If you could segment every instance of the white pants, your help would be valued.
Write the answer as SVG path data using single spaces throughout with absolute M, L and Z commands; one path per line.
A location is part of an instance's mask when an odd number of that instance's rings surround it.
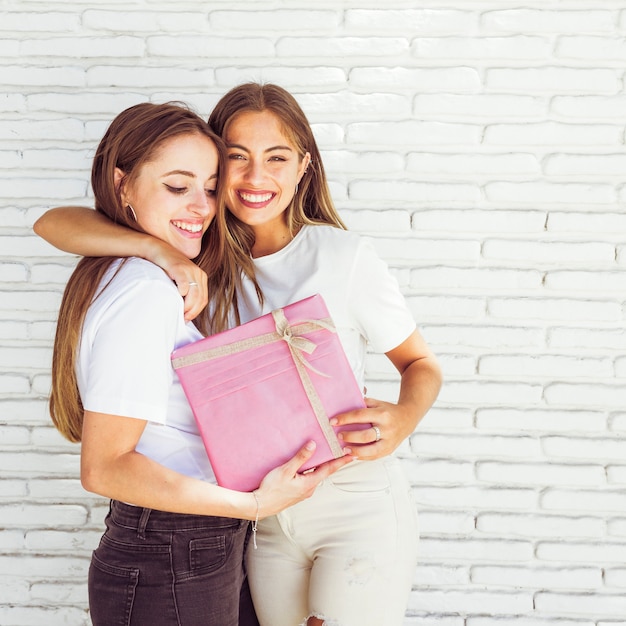
M 325 619 L 327 626 L 402 626 L 417 562 L 418 533 L 417 514 L 408 483 L 397 459 L 388 457 L 374 461 L 354 462 L 324 481 L 311 498 L 259 523 L 257 537 L 258 550 L 248 544 L 247 563 L 253 599 L 261 626 L 297 626 L 305 623 L 309 615 Z

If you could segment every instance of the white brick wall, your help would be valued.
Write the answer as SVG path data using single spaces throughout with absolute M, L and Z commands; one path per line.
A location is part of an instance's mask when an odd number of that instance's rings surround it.
M 109 120 L 123 108 L 143 100 L 185 99 L 205 116 L 227 88 L 249 79 L 276 81 L 294 92 L 308 114 L 322 148 L 336 201 L 351 228 L 371 235 L 395 272 L 426 337 L 440 356 L 447 380 L 435 407 L 400 451 L 421 509 L 422 553 L 406 618 L 406 626 L 626 626 L 626 149 L 626 3 L 622 0 L 400 0 L 177 2 L 3 0 L 0 4 L 0 478 L 0 622 L 1 626 L 86 625 L 86 570 L 101 530 L 107 502 L 82 491 L 78 479 L 78 447 L 64 442 L 50 424 L 46 405 L 52 337 L 61 291 L 76 259 L 52 249 L 32 234 L 31 225 L 45 208 L 63 203 L 89 203 L 88 176 L 92 152 Z M 398 387 L 386 359 L 373 355 L 369 361 L 369 394 L 392 398 Z

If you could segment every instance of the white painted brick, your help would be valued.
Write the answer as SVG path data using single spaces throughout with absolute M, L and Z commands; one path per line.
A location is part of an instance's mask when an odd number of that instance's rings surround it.
M 458 297 L 434 296 L 425 295 L 421 296 L 407 296 L 408 305 L 418 323 L 422 323 L 430 319 L 434 321 L 440 320 L 442 315 L 448 315 L 461 318 L 474 318 L 482 316 L 486 309 L 485 299 L 478 297 Z
M 100 31 L 140 33 L 161 32 L 188 32 L 207 31 L 209 22 L 207 14 L 203 11 L 187 11 L 178 10 L 172 11 L 170 6 L 170 10 L 156 11 L 149 12 L 138 10 L 125 11 L 121 10 L 103 10 L 89 9 L 81 12 L 81 21 L 84 26 Z
M 574 620 L 570 620 L 560 617 L 556 623 L 551 617 L 519 617 L 507 617 L 506 622 L 507 626 L 555 626 L 555 624 L 559 626 L 596 626 L 595 621 L 572 619 Z M 496 616 L 494 617 L 468 617 L 463 626 L 501 626 L 502 622 L 502 618 Z M 610 626 L 620 626 L 615 623 Z M 601 626 L 599 622 L 597 626 Z
M 29 325 L 25 322 L 10 320 L 5 321 L 0 321 L 0 339 L 7 339 L 24 340 L 29 338 Z
M 551 55 L 551 43 L 549 38 L 538 36 L 516 35 L 515 36 L 497 37 L 486 36 L 478 37 L 419 37 L 414 40 L 412 50 L 413 55 L 421 59 L 470 59 L 495 61 L 499 64 L 505 59 L 543 60 Z
M 0 458 L 0 469 L 8 474 L 33 475 L 52 475 L 79 476 L 79 454 L 57 454 L 54 458 L 54 464 L 50 463 L 50 454 L 34 452 L 5 452 Z
M 622 61 L 626 60 L 626 43 L 623 38 L 610 37 L 604 36 L 563 36 L 558 38 L 555 53 L 556 58 L 594 60 L 602 62 L 609 60 Z
M 412 450 L 419 456 L 433 456 L 437 457 L 443 455 L 450 458 L 459 458 L 484 457 L 529 458 L 536 457 L 540 452 L 540 444 L 535 438 L 524 436 L 499 436 L 471 435 L 467 434 L 457 435 L 450 433 L 443 434 L 423 433 L 418 429 L 410 438 Z
M 607 475 L 607 479 L 610 484 L 626 484 L 626 466 L 620 465 L 612 465 L 607 467 L 606 471 Z
M 478 374 L 489 376 L 505 376 L 519 378 L 525 375 L 544 378 L 601 377 L 611 377 L 614 371 L 612 359 L 606 358 L 588 358 L 572 356 L 564 356 L 551 354 L 531 355 L 514 354 L 512 355 L 483 355 L 478 362 Z
M 515 150 L 519 152 L 520 146 L 576 146 L 618 146 L 621 142 L 622 129 L 618 126 L 614 126 L 606 124 L 568 124 L 550 121 L 539 123 L 505 124 L 491 124 L 484 130 L 484 144 L 516 146 Z
M 626 432 L 626 414 L 622 413 L 619 413 L 612 416 L 609 420 L 609 430 L 617 432 Z
M 621 378 L 626 377 L 626 357 L 622 357 L 615 360 L 615 373 L 616 377 Z
M 554 404 L 563 405 L 576 405 L 576 408 L 593 407 L 598 407 L 602 406 L 620 409 L 626 406 L 626 386 L 622 384 L 611 385 L 601 384 L 586 384 L 555 383 L 547 386 L 545 390 L 545 400 L 550 405 Z
M 564 538 L 568 537 L 587 538 L 602 538 L 605 532 L 605 523 L 600 517 L 566 516 L 558 515 L 507 513 L 501 512 L 495 513 L 481 512 L 477 515 L 476 524 L 476 530 L 490 535 L 518 536 L 528 538 Z
M 453 325 L 447 326 L 435 326 L 429 325 L 423 330 L 430 343 L 442 345 L 458 345 L 491 348 L 498 346 L 503 348 L 523 346 L 530 347 L 540 347 L 544 345 L 544 331 L 538 328 L 526 327 L 513 327 L 483 326 L 477 327 L 468 325 L 464 326 Z
M 84 126 L 78 119 L 64 118 L 63 119 L 45 120 L 0 120 L 0 139 L 5 140 L 8 142 L 14 141 L 17 145 L 22 141 L 34 141 L 55 140 L 62 141 L 66 140 L 71 141 L 82 141 Z
M 496 318 L 511 318 L 531 320 L 536 319 L 566 321 L 583 321 L 587 323 L 594 321 L 608 321 L 622 319 L 621 307 L 615 302 L 606 301 L 580 300 L 565 298 L 560 299 L 544 297 L 545 298 L 490 298 L 488 308 L 489 314 Z
M 464 626 L 465 623 L 463 617 L 445 616 L 442 617 L 438 616 L 431 616 L 433 617 L 425 616 L 420 617 L 413 615 L 409 615 L 404 617 L 403 626 Z M 411 596 L 419 597 L 421 590 L 416 591 L 412 591 Z
M 536 405 L 541 401 L 542 391 L 541 385 L 537 384 L 504 382 L 500 383 L 488 382 L 456 381 L 447 381 L 439 396 L 439 401 L 443 403 L 456 404 L 474 404 L 490 406 L 497 405 L 504 405 L 509 406 L 513 404 Z
M 174 71 L 179 88 L 194 86 L 208 87 L 214 84 L 214 71 L 210 69 L 189 70 L 184 68 L 173 69 L 166 67 L 155 68 L 134 66 L 130 67 L 112 65 L 105 66 L 92 66 L 88 68 L 86 78 L 87 85 L 92 88 L 97 87 L 127 87 L 135 89 L 145 87 L 151 88 L 169 85 Z M 196 54 L 201 55 L 200 48 Z
M 600 328 L 555 328 L 550 330 L 549 337 L 549 346 L 556 348 L 561 347 L 578 346 L 582 348 L 609 349 L 622 350 L 626 347 L 626 333 L 623 328 L 612 329 Z
M 512 561 L 527 562 L 532 558 L 533 551 L 531 542 L 519 540 L 493 540 L 437 538 L 424 537 L 421 541 L 421 553 L 424 560 L 434 560 L 439 563 L 442 559 L 452 559 L 456 562 L 472 563 L 488 561 L 499 562 L 508 562 Z
M 68 256 L 40 238 L 30 234 L 21 237 L 0 235 L 0 248 L 4 257 L 54 256 Z
M 32 31 L 37 32 L 70 32 L 79 30 L 81 22 L 80 14 L 72 14 L 72 12 L 48 10 L 44 12 L 30 11 L 7 11 L 3 12 L 3 18 L 0 27 L 0 31 L 17 32 L 28 32 Z
M 623 617 L 626 613 L 626 599 L 625 595 L 593 594 L 556 593 L 544 591 L 535 594 L 535 607 L 540 611 L 558 611 L 566 615 L 587 615 L 596 619 L 600 617 Z
M 64 288 L 74 269 L 74 264 L 70 265 L 70 266 L 58 264 L 48 264 L 38 263 L 32 267 L 31 278 L 32 284 L 50 284 L 48 285 L 58 284 L 62 288 Z
M 564 242 L 545 240 L 540 241 L 526 240 L 506 240 L 486 239 L 482 247 L 482 254 L 485 258 L 508 261 L 525 262 L 535 265 L 550 264 L 565 264 L 570 267 L 579 264 L 587 267 L 591 264 L 612 264 L 615 259 L 615 246 L 609 243 L 595 242 Z
M 82 552 L 86 555 L 90 555 L 91 551 L 97 547 L 102 534 L 101 530 L 89 531 L 84 531 L 79 534 L 71 530 L 66 531 L 59 529 L 57 525 L 54 530 L 31 530 L 26 533 L 26 546 L 29 550 L 38 551 L 45 549 L 49 549 L 53 551 L 70 551 L 75 554 Z M 76 525 L 84 525 L 87 518 L 85 510 L 85 516 Z M 51 504 L 46 504 L 45 509 L 49 508 Z M 77 514 L 77 519 L 80 519 Z
M 582 32 L 591 33 L 605 33 L 612 32 L 615 26 L 613 14 L 607 10 L 545 10 L 543 7 L 539 9 L 517 8 L 490 11 L 483 14 L 481 24 L 484 29 L 517 33 L 522 32 L 529 33 L 578 33 Z
M 151 36 L 146 39 L 148 56 L 168 58 L 190 57 L 194 59 L 211 58 L 235 59 L 245 57 L 260 58 L 274 56 L 274 46 L 270 39 L 258 37 L 231 38 L 211 36 L 188 36 L 184 38 L 176 35 L 161 35 Z M 168 77 L 162 84 L 168 85 L 172 84 L 172 80 L 180 81 L 179 71 L 177 67 L 175 80 L 170 73 L 164 75 Z M 196 72 L 189 70 L 190 74 L 195 73 L 197 77 L 195 84 L 202 87 L 203 83 L 200 79 L 204 72 Z M 206 75 L 210 76 L 213 72 L 207 72 Z
M 540 68 L 493 68 L 486 71 L 485 83 L 488 88 L 493 90 L 516 91 L 551 94 L 556 93 L 580 93 L 581 83 L 589 93 L 613 93 L 620 89 L 620 77 L 618 72 L 608 69 L 592 69 L 553 67 L 542 67 Z
M 429 430 L 436 430 L 436 431 L 449 429 L 457 431 L 471 429 L 472 425 L 472 411 L 466 408 L 443 408 L 435 405 L 422 420 L 419 425 L 420 431 Z
M 44 505 L 28 505 L 22 503 L 18 504 L 0 504 L 0 513 L 2 514 L 3 524 L 8 527 L 15 526 L 24 528 L 29 527 L 39 528 L 43 526 L 60 527 L 67 526 L 71 527 L 83 525 L 87 518 L 87 512 L 84 507 L 78 506 L 48 504 Z
M 468 612 L 475 613 L 487 613 L 507 615 L 513 612 L 526 612 L 533 609 L 533 599 L 531 593 L 516 592 L 512 593 L 465 590 L 458 591 L 454 590 L 447 591 L 421 590 L 418 603 L 409 602 L 409 609 L 417 609 L 432 612 L 451 612 L 464 614 Z
M 412 484 L 442 485 L 449 484 L 459 485 L 473 482 L 473 463 L 461 461 L 438 459 L 430 459 L 424 458 L 413 462 L 407 461 L 403 466 L 408 477 Z
M 209 12 L 209 21 L 212 28 L 217 32 L 232 31 L 238 32 L 253 31 L 270 31 L 277 30 L 281 32 L 317 32 L 327 30 L 331 32 L 336 31 L 341 16 L 339 12 L 331 10 L 315 10 L 308 6 L 307 11 L 285 9 L 263 10 L 214 10 Z M 319 55 L 321 51 L 317 50 L 314 54 Z
M 470 376 L 475 374 L 477 370 L 476 358 L 469 355 L 446 354 L 438 350 L 438 360 L 443 373 L 444 379 Z
M 542 280 L 541 272 L 534 270 L 525 270 L 490 268 L 480 269 L 456 267 L 433 268 L 414 269 L 411 273 L 411 286 L 420 287 L 428 286 L 452 289 L 460 288 L 467 289 L 489 289 L 493 290 L 504 289 L 537 289 L 541 286 Z
M 551 542 L 545 541 L 538 544 L 536 550 L 537 557 L 542 560 L 570 562 L 577 562 L 583 564 L 597 563 L 603 566 L 613 563 L 622 564 L 626 559 L 626 545 L 619 543 L 611 543 L 606 541 L 602 541 L 597 543 Z
M 13 179 L 5 195 L 8 198 L 32 198 L 49 199 L 61 202 L 69 198 L 80 198 L 85 196 L 87 187 L 87 183 L 83 180 L 73 179 L 62 179 L 56 178 L 51 186 L 49 179 L 41 178 L 23 178 L 21 179 Z
M 406 54 L 409 48 L 409 43 L 406 38 L 378 37 L 283 37 L 276 44 L 276 52 L 277 56 L 291 59 L 300 57 L 339 58 L 356 55 L 361 57 L 374 56 L 378 59 L 386 56 L 393 57 Z
M 485 187 L 485 194 L 488 200 L 494 202 L 536 203 L 540 202 L 573 204 L 577 203 L 586 204 L 607 204 L 616 202 L 614 189 L 611 185 L 587 183 L 554 183 L 542 181 L 532 181 L 530 182 L 498 182 L 488 183 Z
M 609 490 L 573 490 L 554 488 L 550 488 L 543 493 L 541 499 L 541 504 L 544 509 L 571 510 L 583 510 L 592 503 L 596 510 L 622 513 L 626 512 L 626 499 L 624 491 L 615 489 Z
M 29 369 L 36 369 L 49 368 L 51 363 L 51 357 L 52 353 L 49 348 L 23 347 L 5 347 L 0 348 L 0 366 L 5 368 L 14 367 L 18 369 L 28 368 Z
M 59 624 L 75 626 L 87 626 L 90 622 L 86 609 L 66 607 L 59 608 L 53 607 L 25 606 L 18 606 L 14 607 L 0 607 L 0 623 L 10 624 L 13 626 L 33 626 L 37 624 Z
M 542 448 L 548 456 L 559 458 L 591 459 L 602 462 L 612 459 L 618 462 L 626 458 L 626 441 L 620 436 L 608 437 L 569 437 L 556 435 L 544 437 L 542 441 Z
M 349 194 L 351 199 L 359 201 L 371 201 L 404 202 L 414 206 L 416 201 L 421 203 L 434 202 L 451 202 L 478 201 L 481 196 L 480 190 L 476 185 L 445 183 L 430 183 L 401 180 L 373 180 L 358 180 L 349 184 Z
M 545 283 L 548 288 L 555 289 L 578 290 L 608 292 L 613 294 L 617 292 L 623 292 L 626 288 L 626 273 L 618 271 L 574 271 L 564 270 L 562 271 L 551 271 L 547 273 Z
M 23 282 L 27 280 L 28 273 L 25 265 L 17 263 L 10 263 L 0 262 L 0 282 Z
M 340 118 L 352 120 L 364 118 L 368 119 L 382 114 L 393 117 L 399 116 L 406 117 L 410 115 L 410 100 L 403 95 L 390 93 L 369 92 L 365 94 L 340 91 L 336 93 L 299 94 L 297 100 L 306 112 L 309 119 L 315 122 L 318 115 L 330 117 L 333 122 Z M 391 141 L 381 141 L 388 148 Z M 378 121 L 373 126 L 381 126 Z
M 611 232 L 617 232 L 626 230 L 626 214 L 609 212 L 597 213 L 573 212 L 565 212 L 553 211 L 548 215 L 547 224 L 547 230 L 551 232 L 564 233 L 583 233 L 587 234 Z
M 607 568 L 604 574 L 604 578 L 605 584 L 609 587 L 618 587 L 622 588 L 626 587 L 626 568 Z
M 136 104 L 148 101 L 146 95 L 130 92 L 121 92 L 116 94 L 86 93 L 71 94 L 41 93 L 29 95 L 27 99 L 29 110 L 36 111 L 52 111 L 66 113 L 86 115 L 97 113 L 112 118 L 115 111 L 121 111 Z M 87 168 L 84 180 L 88 180 L 94 151 L 56 150 L 59 158 L 55 163 L 63 163 L 65 170 L 69 169 L 74 162 L 80 163 L 79 168 Z M 33 153 L 51 159 L 55 154 L 55 150 L 24 151 L 24 166 L 31 164 L 25 159 Z
M 364 67 L 353 69 L 349 75 L 350 83 L 359 88 L 391 88 L 404 90 L 410 88 L 419 92 L 430 91 L 477 92 L 481 86 L 479 74 L 475 69 L 466 67 L 452 68 L 411 68 L 395 67 L 391 68 L 379 67 Z M 376 42 L 371 42 L 371 46 L 376 46 Z
M 600 568 L 576 568 L 518 567 L 499 566 L 476 566 L 471 569 L 471 580 L 478 584 L 498 587 L 502 586 L 531 589 L 553 588 L 558 589 L 582 590 L 598 588 L 602 586 L 602 572 Z
M 26 39 L 21 42 L 21 53 L 28 56 L 52 56 L 85 58 L 92 57 L 143 57 L 145 50 L 143 38 L 123 36 L 102 38 L 91 36 L 89 37 L 76 37 L 66 38 L 56 37 L 52 39 Z
M 400 171 L 404 168 L 404 160 L 402 156 L 395 152 L 381 152 L 371 151 L 357 152 L 349 150 L 333 150 L 326 151 L 322 154 L 325 170 L 329 172 L 340 172 L 343 174 L 356 174 L 364 172 L 381 175 L 386 172 L 393 173 Z
M 0 497 L 14 499 L 19 499 L 28 497 L 28 492 L 26 488 L 26 485 L 23 480 L 18 480 L 10 479 L 5 477 L 0 484 Z M 7 547 L 2 545 L 4 540 L 6 539 L 5 532 L 0 535 L 0 547 Z M 21 530 L 20 532 L 20 538 L 22 535 Z
M 459 144 L 470 145 L 479 143 L 480 137 L 480 127 L 467 124 L 444 123 L 438 122 L 422 122 L 416 121 L 382 122 L 356 122 L 348 125 L 346 136 L 348 143 L 352 144 L 393 145 L 444 145 L 454 145 Z
M 346 11 L 345 18 L 346 26 L 352 29 L 369 29 L 374 23 L 377 30 L 399 31 L 403 33 L 412 33 L 414 37 L 420 34 L 428 34 L 435 33 L 439 34 L 464 32 L 476 26 L 477 20 L 475 14 L 467 11 L 443 8 L 439 9 L 423 8 L 411 8 L 405 9 L 370 9 L 352 8 Z
M 566 154 L 554 154 L 546 158 L 544 162 L 544 170 L 546 174 L 558 176 L 586 176 L 622 175 L 626 168 L 626 155 L 620 154 L 602 154 L 588 155 Z
M 478 154 L 474 153 L 458 154 L 447 154 L 422 152 L 409 154 L 407 160 L 407 170 L 425 174 L 444 175 L 464 178 L 477 176 L 485 176 L 491 174 L 502 174 L 516 176 L 522 174 L 537 174 L 540 169 L 537 158 L 529 154 Z M 471 215 L 478 215 L 478 211 L 466 210 Z
M 365 210 L 346 210 L 341 212 L 341 216 L 349 230 L 357 230 L 362 233 L 388 233 L 392 232 L 397 233 L 406 233 L 411 230 L 411 218 L 409 213 L 404 210 L 389 210 L 384 212 L 364 209 Z
M 599 120 L 611 119 L 610 118 L 623 120 L 626 116 L 626 96 L 618 94 L 607 95 L 578 95 L 556 96 L 551 100 L 550 107 L 551 111 L 560 116 L 579 119 L 585 121 L 589 121 L 595 118 Z
M 44 375 L 34 375 L 32 378 L 31 390 L 34 394 L 42 396 L 49 396 L 51 389 L 51 376 L 48 372 Z
M 419 517 L 420 534 L 424 536 L 446 534 L 453 535 L 457 537 L 470 535 L 474 530 L 474 516 L 466 512 L 440 511 L 425 511 L 420 508 Z
M 461 566 L 429 564 L 419 564 L 414 578 L 414 585 L 419 585 L 429 587 L 465 585 L 469 583 L 469 568 Z M 420 520 L 424 517 L 421 514 Z
M 45 582 L 44 583 L 34 584 L 31 589 L 31 598 L 38 601 L 49 603 L 53 605 L 62 605 L 79 606 L 86 602 L 88 593 L 86 584 L 67 585 L 62 582 L 57 584 L 53 583 Z
M 19 111 L 21 112 L 25 110 L 25 105 L 26 99 L 23 94 L 9 93 L 0 94 L 0 111 L 5 112 L 14 112 Z
M 266 83 L 267 82 L 305 87 L 310 89 L 319 86 L 326 88 L 330 86 L 344 87 L 347 81 L 346 73 L 342 68 L 322 66 L 309 68 L 304 73 L 300 67 L 271 67 L 247 68 L 232 67 L 216 68 L 215 73 L 216 84 L 225 86 L 229 88 L 234 85 L 247 82 L 254 81 Z
M 373 241 L 380 256 L 387 259 L 406 260 L 415 260 L 466 261 L 470 262 L 475 261 L 480 257 L 480 250 L 478 244 L 472 241 L 432 240 L 392 239 L 377 238 Z
M 507 211 L 503 210 L 447 209 L 437 210 L 419 210 L 412 215 L 412 224 L 414 229 L 420 231 L 438 231 L 466 233 L 478 232 L 483 233 L 538 233 L 543 231 L 546 220 L 546 214 L 540 211 L 528 210 Z M 414 161 L 409 154 L 409 168 L 419 170 L 420 158 Z M 439 162 L 441 170 L 447 169 L 446 164 L 447 157 L 443 156 Z M 455 166 L 451 162 L 450 169 L 455 170 Z M 492 167 L 485 164 L 477 167 Z M 431 155 L 439 158 L 443 155 Z M 436 158 L 434 167 L 438 167 Z M 423 161 L 429 161 L 427 156 Z
M 30 392 L 31 388 L 29 379 L 25 376 L 21 376 L 4 374 L 0 374 L 0 393 L 7 394 L 26 394 Z M 3 350 L 0 348 L 0 361 L 3 356 Z
M 476 478 L 487 483 L 530 486 L 535 485 L 569 485 L 586 486 L 595 485 L 600 486 L 606 484 L 606 477 L 604 469 L 601 465 L 570 465 L 547 463 L 520 463 L 481 461 L 476 464 Z
M 479 408 L 476 413 L 476 427 L 480 429 L 502 431 L 530 432 L 535 431 L 564 432 L 570 434 L 574 432 L 597 432 L 606 430 L 607 424 L 606 416 L 601 411 L 566 411 L 542 409 Z
M 79 67 L 62 67 L 11 65 L 9 66 L 0 66 L 0 82 L 6 86 L 43 86 L 54 85 L 65 88 L 74 87 L 80 88 L 85 86 L 85 73 L 83 69 Z

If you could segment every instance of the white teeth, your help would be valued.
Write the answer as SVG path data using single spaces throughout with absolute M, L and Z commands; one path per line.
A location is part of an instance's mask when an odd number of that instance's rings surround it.
M 259 194 L 255 194 L 240 192 L 240 195 L 242 199 L 248 202 L 255 203 L 260 203 L 269 201 L 273 197 L 272 193 Z
M 184 222 L 172 221 L 173 225 L 183 230 L 187 231 L 191 233 L 199 233 L 202 229 L 202 224 L 192 224 Z

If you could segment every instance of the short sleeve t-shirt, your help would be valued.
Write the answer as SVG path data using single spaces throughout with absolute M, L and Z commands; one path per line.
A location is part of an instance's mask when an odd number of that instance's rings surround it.
M 174 284 L 160 268 L 143 259 L 131 258 L 124 262 L 116 260 L 102 280 L 98 293 L 87 313 L 82 329 L 77 366 L 78 387 L 85 410 L 146 420 L 147 424 L 136 450 L 169 468 L 191 477 L 215 482 L 215 478 L 192 413 L 170 359 L 171 351 L 202 337 L 193 324 L 184 321 L 183 302 Z
M 370 241 L 357 234 L 327 225 L 308 226 L 303 227 L 287 246 L 274 254 L 254 259 L 256 276 L 264 296 L 263 307 L 259 305 L 252 283 L 244 279 L 243 290 L 244 298 L 240 299 L 240 312 L 243 323 L 278 308 L 315 294 L 322 295 L 337 329 L 351 366 L 360 385 L 364 384 L 365 355 L 369 344 L 375 352 L 385 353 L 400 345 L 417 327 L 397 282 L 384 261 L 380 259 Z

